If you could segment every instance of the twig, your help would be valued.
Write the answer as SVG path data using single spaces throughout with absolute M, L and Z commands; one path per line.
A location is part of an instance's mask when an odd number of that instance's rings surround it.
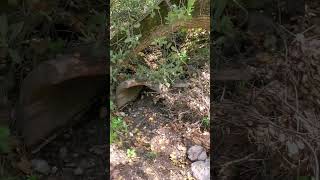
M 220 98 L 220 102 L 222 102 L 223 101 L 226 89 L 226 86 L 224 85 L 222 94 Z
M 231 166 L 231 165 L 240 163 L 244 161 L 248 161 L 255 153 L 252 153 L 242 158 L 231 161 L 228 162 L 222 165 L 222 167 L 219 172 L 219 175 L 222 175 L 224 171 L 225 171 L 227 167 Z

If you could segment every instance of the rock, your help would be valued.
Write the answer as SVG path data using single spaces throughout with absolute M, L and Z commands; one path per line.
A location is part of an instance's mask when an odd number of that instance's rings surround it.
M 205 151 L 201 151 L 203 152 L 198 156 L 198 160 L 202 160 L 203 161 L 207 159 L 207 155 Z
M 191 161 L 195 161 L 198 160 L 198 159 L 201 154 L 201 159 L 203 159 L 206 154 L 205 155 L 201 153 L 204 153 L 202 152 L 206 153 L 205 152 L 204 148 L 202 146 L 196 145 L 191 147 L 190 147 L 187 153 L 188 153 L 188 157 Z
M 210 180 L 210 162 L 209 158 L 205 161 L 197 161 L 192 163 L 191 166 L 191 170 L 194 177 L 198 180 Z
M 50 171 L 51 169 L 48 163 L 46 163 L 48 162 L 42 159 L 33 159 L 31 162 L 32 166 L 34 170 L 40 173 L 45 174 L 47 175 Z
M 83 174 L 84 172 L 82 168 L 80 167 L 79 167 L 74 170 L 74 174 L 78 176 Z
M 65 159 L 67 156 L 68 151 L 66 147 L 61 147 L 59 151 L 59 156 L 61 159 Z
M 51 169 L 51 174 L 55 174 L 58 170 L 59 169 L 55 166 L 54 165 Z

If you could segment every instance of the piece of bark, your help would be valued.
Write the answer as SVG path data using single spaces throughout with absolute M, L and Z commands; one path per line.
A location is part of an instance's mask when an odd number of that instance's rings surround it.
M 26 145 L 34 147 L 36 145 L 46 140 L 51 134 L 74 121 L 78 121 L 74 117 L 83 112 L 88 108 L 96 96 L 107 88 L 105 83 L 106 79 L 105 60 L 91 59 L 82 59 L 81 57 L 67 56 L 62 57 L 44 62 L 37 67 L 24 79 L 20 92 L 20 100 L 17 106 L 17 115 L 16 126 L 23 138 Z

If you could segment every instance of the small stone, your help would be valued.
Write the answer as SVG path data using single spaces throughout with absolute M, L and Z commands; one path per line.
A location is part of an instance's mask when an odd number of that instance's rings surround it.
M 202 146 L 196 145 L 194 146 L 193 146 L 190 148 L 189 149 L 187 153 L 188 153 L 188 158 L 192 161 L 196 161 L 201 153 L 205 150 L 204 149 Z
M 55 166 L 54 165 L 51 169 L 51 174 L 55 174 L 58 170 L 59 169 Z
M 202 160 L 203 161 L 207 159 L 207 155 L 205 151 L 201 151 L 203 152 L 199 155 L 197 159 L 200 160 Z
M 84 172 L 82 168 L 79 167 L 74 170 L 74 174 L 78 176 L 83 174 Z
M 33 159 L 31 162 L 32 166 L 34 170 L 40 173 L 45 174 L 47 175 L 50 171 L 51 169 L 48 163 L 46 163 L 48 162 L 42 159 Z
M 299 153 L 299 149 L 297 145 L 293 142 L 291 142 L 287 141 L 286 145 L 287 144 L 288 151 L 288 155 L 291 157 L 298 154 Z
M 191 166 L 191 170 L 194 177 L 198 180 L 209 180 L 210 178 L 210 162 L 208 158 L 206 161 L 197 161 L 192 163 Z

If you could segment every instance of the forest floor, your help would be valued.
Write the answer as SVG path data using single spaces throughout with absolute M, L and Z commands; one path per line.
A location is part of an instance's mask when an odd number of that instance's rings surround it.
M 121 136 L 119 141 L 111 144 L 110 155 L 110 160 L 111 166 L 110 173 L 112 179 L 193 179 L 193 174 L 190 169 L 192 162 L 188 157 L 187 152 L 190 147 L 196 145 L 203 147 L 209 159 L 210 145 L 210 131 L 209 133 L 210 121 L 209 113 L 210 105 L 210 73 L 208 61 L 208 48 L 209 33 L 203 30 L 190 30 L 186 35 L 197 37 L 192 40 L 193 46 L 192 50 L 187 52 L 189 56 L 187 68 L 184 71 L 185 76 L 177 80 L 168 90 L 161 93 L 145 88 L 136 100 L 113 112 L 112 116 L 122 118 L 128 128 Z M 159 56 L 159 49 L 152 45 L 147 48 L 145 58 L 146 64 L 156 64 L 161 63 Z M 188 42 L 182 40 L 178 46 L 184 46 Z
M 250 72 L 252 76 L 250 80 L 228 81 L 215 81 L 214 88 L 214 101 L 212 122 L 213 132 L 212 136 L 214 144 L 212 150 L 214 165 L 214 172 L 213 177 L 219 177 L 219 179 L 248 179 L 309 179 L 313 178 L 318 179 L 319 175 L 319 165 L 318 161 L 320 144 L 319 137 L 320 133 L 318 116 L 320 108 L 319 99 L 319 78 L 320 20 L 320 4 L 316 1 L 306 1 L 306 9 L 304 17 L 295 12 L 304 8 L 301 6 L 291 9 L 290 19 L 283 13 L 281 22 L 278 10 L 274 10 L 278 16 L 267 15 L 267 12 L 249 10 L 247 27 L 235 27 L 239 30 L 238 39 L 233 39 L 228 46 L 217 53 L 224 58 L 223 62 L 226 66 L 230 65 L 232 68 L 245 67 L 244 73 Z M 241 22 L 239 15 L 235 20 Z

